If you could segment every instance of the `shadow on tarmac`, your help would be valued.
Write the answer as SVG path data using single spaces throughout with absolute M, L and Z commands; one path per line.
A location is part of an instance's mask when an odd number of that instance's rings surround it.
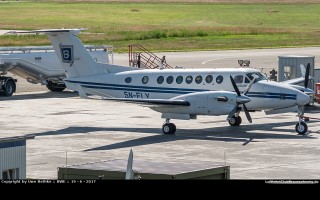
M 56 92 L 46 91 L 48 92 L 38 93 L 31 93 L 14 95 L 10 97 L 0 96 L 0 101 L 6 101 L 10 100 L 10 101 L 14 100 L 18 100 L 35 99 L 53 98 L 64 98 L 75 97 L 79 96 L 77 92 L 70 91 Z
M 117 143 L 84 150 L 84 151 L 105 150 L 109 150 L 125 148 L 153 144 L 175 141 L 192 139 L 199 140 L 230 142 L 240 142 L 244 146 L 252 142 L 264 142 L 260 140 L 271 139 L 318 139 L 310 134 L 318 134 L 320 131 L 310 132 L 306 135 L 298 135 L 294 129 L 295 122 L 285 122 L 283 123 L 256 124 L 244 125 L 237 127 L 232 127 L 226 124 L 226 127 L 217 127 L 202 129 L 178 129 L 175 135 L 166 135 L 162 134 L 161 128 L 136 128 L 114 127 L 68 127 L 68 128 L 55 131 L 50 131 L 31 134 L 37 137 L 41 136 L 58 135 L 62 135 L 97 132 L 99 131 L 110 132 L 128 132 L 153 134 L 153 135 Z M 293 127 L 288 129 L 279 128 L 279 127 L 288 126 Z M 308 124 L 316 123 L 310 121 Z M 271 131 L 273 133 L 267 133 Z

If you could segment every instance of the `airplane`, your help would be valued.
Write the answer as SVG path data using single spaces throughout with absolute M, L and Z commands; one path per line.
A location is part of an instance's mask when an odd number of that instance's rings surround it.
M 83 29 L 49 29 L 47 30 L 23 31 L 10 32 L 15 34 L 20 33 L 43 33 L 47 34 L 64 69 L 67 77 L 64 81 L 67 87 L 77 91 L 81 97 L 86 98 L 91 95 L 97 95 L 102 97 L 107 100 L 120 101 L 142 104 L 158 112 L 162 113 L 162 117 L 165 121 L 162 127 L 163 134 L 174 134 L 176 131 L 176 125 L 170 122 L 171 119 L 180 119 L 185 120 L 196 119 L 197 115 L 207 115 L 212 116 L 223 115 L 227 115 L 227 120 L 231 126 L 238 126 L 243 122 L 239 114 L 243 110 L 249 122 L 252 122 L 249 112 L 265 110 L 278 110 L 295 107 L 299 107 L 298 116 L 299 120 L 295 128 L 298 134 L 306 134 L 308 127 L 303 118 L 304 106 L 309 103 L 310 99 L 308 95 L 296 89 L 285 83 L 280 83 L 268 80 L 266 76 L 258 70 L 250 68 L 217 68 L 195 69 L 143 69 L 117 65 L 96 63 L 77 36 Z

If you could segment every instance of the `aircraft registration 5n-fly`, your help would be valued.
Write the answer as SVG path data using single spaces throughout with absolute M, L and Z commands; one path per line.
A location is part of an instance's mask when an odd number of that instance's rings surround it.
M 162 127 L 163 134 L 174 134 L 176 131 L 176 126 L 172 123 L 170 123 L 170 119 L 181 119 L 185 120 L 196 119 L 197 115 L 228 115 L 227 120 L 231 126 L 239 126 L 242 120 L 238 113 L 243 110 L 249 122 L 252 122 L 249 111 L 280 109 L 299 106 L 302 109 L 310 100 L 309 96 L 287 84 L 270 81 L 258 70 L 249 68 L 217 69 L 210 68 L 204 69 L 161 69 L 157 70 L 153 69 L 149 70 L 116 65 L 97 63 L 95 61 L 87 51 L 77 36 L 84 29 L 50 29 L 48 30 L 25 31 L 13 32 L 14 33 L 43 33 L 47 34 L 65 71 L 67 77 L 64 81 L 68 88 L 78 91 L 80 96 L 86 98 L 90 95 L 98 95 L 110 100 L 130 102 L 146 105 L 150 108 L 161 113 L 165 121 Z M 296 125 L 296 131 L 300 134 L 305 134 L 308 128 L 300 114 L 299 121 Z

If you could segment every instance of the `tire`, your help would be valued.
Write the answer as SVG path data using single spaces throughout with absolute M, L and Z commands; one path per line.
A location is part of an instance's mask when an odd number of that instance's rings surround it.
M 162 130 L 164 134 L 174 134 L 176 132 L 176 128 L 175 124 L 171 123 L 166 123 L 162 126 Z
M 297 123 L 295 127 L 296 132 L 300 135 L 302 135 L 306 134 L 307 130 L 308 132 L 308 127 L 306 123 L 304 122 L 299 122 L 301 123 Z
M 48 84 L 46 86 L 50 91 L 55 92 L 61 92 L 66 88 L 65 84 L 61 84 L 55 83 L 51 81 L 48 81 Z
M 239 126 L 242 122 L 242 120 L 240 116 L 237 117 L 233 116 L 232 118 L 228 120 L 229 124 L 232 126 Z
M 9 80 L 5 83 L 2 94 L 5 96 L 12 96 L 16 89 L 16 85 L 14 81 L 13 80 Z

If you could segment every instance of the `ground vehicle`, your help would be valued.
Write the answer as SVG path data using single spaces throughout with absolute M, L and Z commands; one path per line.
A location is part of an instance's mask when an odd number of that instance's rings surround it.
M 15 80 L 13 78 L 4 76 L 9 72 L 25 79 L 29 82 L 35 84 L 39 83 L 47 86 L 48 89 L 55 92 L 63 91 L 66 87 L 62 80 L 65 78 L 65 74 L 55 53 L 52 46 L 36 46 L 32 47 L 0 47 L 0 95 L 11 96 L 15 92 L 16 88 Z M 92 46 L 87 45 L 86 47 L 96 62 L 105 63 L 113 63 L 113 46 Z

